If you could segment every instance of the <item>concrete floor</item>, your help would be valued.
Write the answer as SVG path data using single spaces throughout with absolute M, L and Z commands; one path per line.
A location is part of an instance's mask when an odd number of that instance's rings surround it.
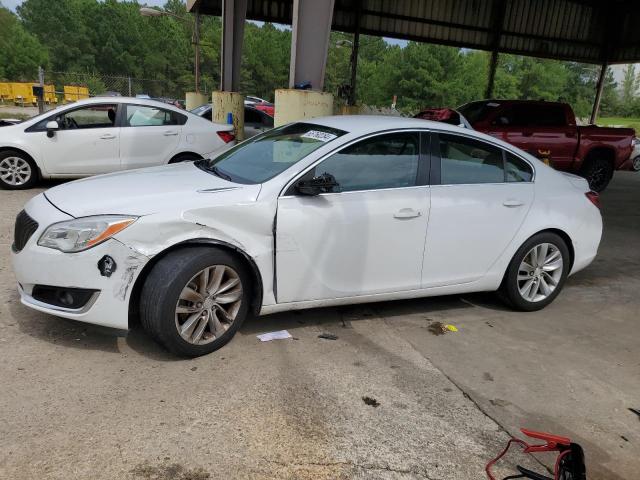
M 582 443 L 587 453 L 589 480 L 640 479 L 640 419 L 626 409 L 640 406 L 640 296 L 640 212 L 640 175 L 620 173 L 603 196 L 605 234 L 599 257 L 591 267 L 571 278 L 559 298 L 543 312 L 527 314 L 510 312 L 487 293 L 281 314 L 248 321 L 230 344 L 212 355 L 194 360 L 179 360 L 163 352 L 139 328 L 126 333 L 78 323 L 30 311 L 19 303 L 8 258 L 14 216 L 35 192 L 0 192 L 0 242 L 5 253 L 0 258 L 0 424 L 0 479 L 144 479 L 181 480 L 267 478 L 465 479 L 484 479 L 483 466 L 521 426 L 567 435 Z M 296 339 L 259 343 L 255 334 L 286 327 Z M 460 331 L 435 337 L 427 328 L 434 320 L 456 325 Z M 326 331 L 338 335 L 338 340 L 321 340 L 316 335 Z M 376 408 L 366 405 L 361 397 L 372 396 L 381 404 Z

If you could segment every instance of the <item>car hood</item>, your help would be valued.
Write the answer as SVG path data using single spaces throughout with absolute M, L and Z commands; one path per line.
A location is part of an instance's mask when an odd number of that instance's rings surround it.
M 191 162 L 181 163 L 102 175 L 75 181 L 52 188 L 45 192 L 46 198 L 59 209 L 75 217 L 105 214 L 145 215 L 173 209 L 188 209 L 197 206 L 232 204 L 255 201 L 260 191 L 260 185 L 243 185 L 230 182 L 200 169 Z

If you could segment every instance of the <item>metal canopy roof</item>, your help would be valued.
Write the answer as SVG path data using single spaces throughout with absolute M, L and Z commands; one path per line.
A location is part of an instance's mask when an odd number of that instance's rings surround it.
M 640 62 L 640 1 L 635 0 L 376 0 L 335 0 L 332 30 L 354 32 L 359 18 L 361 33 L 365 34 L 461 47 L 592 63 L 625 63 Z M 246 19 L 288 24 L 292 22 L 293 0 L 248 0 Z M 193 11 L 198 8 L 202 14 L 221 15 L 221 0 L 188 0 L 188 10 Z

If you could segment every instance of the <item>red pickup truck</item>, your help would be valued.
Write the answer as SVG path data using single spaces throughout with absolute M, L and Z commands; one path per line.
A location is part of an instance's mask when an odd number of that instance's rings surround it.
M 592 189 L 599 192 L 605 189 L 615 170 L 630 168 L 629 157 L 632 150 L 635 133 L 633 129 L 600 127 L 594 125 L 578 126 L 572 109 L 568 104 L 556 102 L 517 100 L 486 100 L 467 103 L 457 109 L 465 117 L 474 129 L 489 134 L 514 145 L 547 162 L 556 169 L 576 173 L 587 179 Z

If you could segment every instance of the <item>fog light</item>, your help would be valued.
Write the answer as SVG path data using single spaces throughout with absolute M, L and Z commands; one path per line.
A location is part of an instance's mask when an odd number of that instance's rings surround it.
M 74 303 L 74 298 L 72 294 L 68 291 L 63 290 L 59 292 L 58 297 L 59 302 L 63 305 L 70 307 L 72 307 Z
M 32 297 L 37 301 L 54 306 L 76 310 L 84 307 L 98 290 L 90 289 L 85 289 L 69 287 L 61 287 L 42 285 L 34 285 L 32 292 Z

